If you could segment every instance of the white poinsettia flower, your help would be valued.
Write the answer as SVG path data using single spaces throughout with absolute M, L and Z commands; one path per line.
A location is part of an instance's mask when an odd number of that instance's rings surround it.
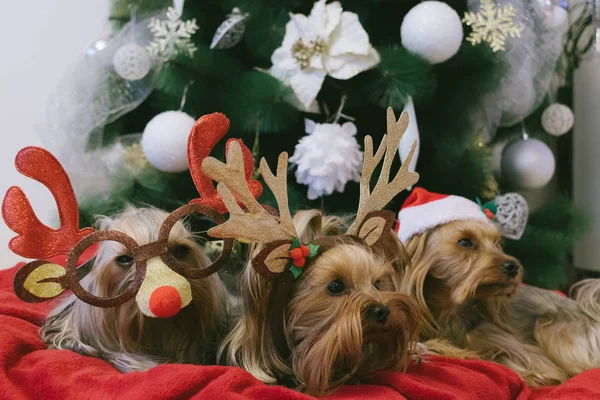
M 270 73 L 290 86 L 294 91 L 301 104 L 306 110 L 313 104 L 327 74 L 336 79 L 346 80 L 377 65 L 381 59 L 370 43 L 368 35 L 360 23 L 357 14 L 343 11 L 340 2 L 326 4 L 326 0 L 319 0 L 314 5 L 310 15 L 292 14 L 291 19 L 286 26 L 286 32 L 281 47 L 275 50 L 271 58 L 273 64 Z
M 325 123 L 320 124 L 307 119 L 305 125 L 307 135 L 302 138 L 296 146 L 293 156 L 288 160 L 297 167 L 295 175 L 298 183 L 305 184 L 309 187 L 307 196 L 310 201 L 322 196 L 332 194 L 334 190 L 343 193 L 345 185 L 348 181 L 359 181 L 362 166 L 363 154 L 356 139 L 357 127 L 351 122 L 347 122 L 342 125 Z

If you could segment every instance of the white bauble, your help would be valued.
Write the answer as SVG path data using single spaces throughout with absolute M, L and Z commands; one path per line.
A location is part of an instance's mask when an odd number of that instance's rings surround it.
M 195 119 L 183 112 L 179 111 L 168 111 L 159 114 L 150 120 L 144 129 L 141 142 L 143 151 L 149 163 L 156 168 L 164 172 L 169 172 L 173 173 L 186 171 L 189 167 L 187 155 L 187 145 L 190 132 L 195 123 Z
M 554 136 L 562 136 L 572 129 L 574 122 L 574 115 L 571 109 L 566 105 L 558 103 L 554 103 L 547 107 L 541 116 L 541 122 L 543 127 L 546 132 Z
M 502 155 L 501 168 L 503 177 L 516 187 L 523 189 L 538 189 L 544 186 L 550 181 L 554 174 L 555 170 L 555 158 L 550 148 L 542 141 L 535 139 L 518 140 L 506 147 Z
M 116 72 L 123 79 L 130 81 L 134 81 L 142 79 L 147 75 L 151 68 L 151 59 L 147 50 L 143 47 L 136 44 L 130 43 L 119 48 L 116 52 L 113 58 L 113 65 Z
M 444 62 L 456 54 L 460 47 L 463 40 L 463 28 L 461 20 L 456 11 L 446 4 L 438 1 L 424 1 L 411 9 L 406 15 L 401 25 L 401 40 L 404 47 L 410 51 L 424 58 L 432 64 Z

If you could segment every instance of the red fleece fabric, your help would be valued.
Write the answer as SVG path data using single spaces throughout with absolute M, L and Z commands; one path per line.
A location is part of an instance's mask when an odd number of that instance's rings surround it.
M 38 336 L 39 325 L 50 308 L 50 303 L 28 304 L 17 299 L 11 286 L 16 269 L 0 271 L 0 399 L 118 399 L 291 399 L 310 399 L 310 397 L 283 387 L 265 385 L 241 369 L 232 367 L 179 365 L 162 365 L 143 373 L 123 374 L 102 360 L 83 356 L 65 350 L 48 350 Z M 588 371 L 557 387 L 530 390 L 513 371 L 494 363 L 472 360 L 457 360 L 432 356 L 428 361 L 410 367 L 406 373 L 386 372 L 379 373 L 366 384 L 345 386 L 328 399 L 372 399 L 451 400 L 480 399 L 491 400 L 514 399 L 600 399 L 600 370 Z

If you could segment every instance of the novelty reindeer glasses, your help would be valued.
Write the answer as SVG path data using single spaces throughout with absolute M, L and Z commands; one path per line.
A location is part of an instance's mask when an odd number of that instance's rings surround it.
M 218 182 L 217 190 L 229 211 L 229 221 L 208 230 L 210 236 L 263 245 L 262 249 L 251 261 L 253 267 L 262 276 L 274 280 L 270 298 L 264 300 L 268 307 L 268 315 L 271 334 L 280 355 L 288 355 L 289 351 L 283 331 L 282 312 L 292 292 L 294 279 L 307 267 L 306 262 L 338 243 L 340 236 L 319 238 L 312 243 L 301 244 L 295 230 L 288 204 L 287 185 L 288 154 L 284 152 L 279 155 L 276 176 L 263 158 L 260 163 L 261 176 L 273 193 L 279 209 L 279 217 L 272 215 L 255 200 L 246 181 L 242 149 L 238 143 L 232 143 L 227 154 L 227 162 L 223 163 L 211 157 L 206 158 L 202 164 L 202 173 Z M 360 199 L 356 218 L 344 236 L 372 247 L 390 231 L 396 214 L 381 209 L 400 192 L 417 182 L 419 174 L 407 171 L 417 143 L 414 142 L 408 156 L 394 178 L 390 181 L 391 166 L 400 142 L 408 124 L 408 114 L 404 112 L 397 122 L 392 108 L 387 109 L 387 135 L 383 136 L 377 152 L 373 154 L 373 142 L 370 136 L 365 136 L 365 152 L 360 187 Z M 371 191 L 370 183 L 373 173 L 383 158 L 383 162 L 377 182 Z M 236 198 L 244 207 L 240 207 Z
M 69 289 L 81 300 L 96 307 L 111 307 L 120 305 L 135 297 L 139 308 L 145 315 L 153 317 L 170 317 L 192 301 L 191 289 L 188 279 L 201 279 L 213 274 L 220 268 L 231 251 L 233 240 L 226 237 L 221 255 L 209 266 L 201 269 L 182 267 L 167 250 L 169 233 L 178 220 L 192 214 L 201 214 L 209 217 L 219 224 L 225 221 L 222 215 L 226 209 L 214 187 L 212 181 L 200 172 L 200 166 L 215 145 L 226 133 L 229 127 L 229 120 L 222 114 L 216 113 L 199 118 L 190 134 L 188 146 L 188 156 L 192 178 L 201 197 L 177 209 L 167 217 L 159 231 L 159 239 L 155 242 L 141 246 L 132 238 L 123 232 L 107 230 L 95 232 L 92 228 L 79 229 L 79 213 L 74 191 L 66 173 L 56 158 L 46 150 L 35 147 L 27 147 L 21 150 L 16 157 L 15 164 L 19 172 L 42 183 L 52 192 L 58 207 L 61 227 L 56 230 L 42 224 L 36 216 L 24 192 L 18 187 L 11 187 L 6 194 L 2 207 L 2 215 L 9 228 L 19 235 L 9 242 L 9 248 L 15 253 L 27 258 L 38 258 L 20 269 L 15 276 L 14 287 L 16 295 L 26 302 L 40 302 L 55 298 Z M 118 241 L 131 252 L 135 261 L 135 276 L 130 285 L 117 296 L 108 298 L 97 297 L 86 291 L 79 281 L 77 262 L 82 253 L 92 245 L 104 241 Z M 259 197 L 262 191 L 262 184 L 251 179 L 254 161 L 250 152 L 242 143 L 235 139 L 229 139 L 226 148 L 234 144 L 246 172 L 242 178 L 247 189 L 246 194 L 252 198 Z M 60 254 L 68 254 L 66 268 L 42 259 Z

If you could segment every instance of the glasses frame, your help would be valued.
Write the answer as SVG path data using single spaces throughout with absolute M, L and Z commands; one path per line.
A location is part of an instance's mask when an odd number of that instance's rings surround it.
M 154 242 L 140 246 L 136 241 L 124 232 L 109 230 L 95 232 L 81 239 L 69 252 L 64 275 L 57 277 L 51 277 L 38 281 L 38 283 L 59 283 L 64 290 L 56 296 L 49 298 L 38 297 L 24 288 L 25 281 L 32 271 L 44 264 L 51 264 L 45 260 L 36 260 L 27 264 L 17 272 L 14 282 L 15 293 L 24 301 L 36 303 L 49 300 L 60 295 L 66 290 L 70 290 L 81 300 L 91 305 L 104 308 L 118 306 L 134 298 L 138 292 L 144 280 L 146 273 L 146 261 L 155 257 L 160 257 L 164 264 L 172 270 L 187 279 L 201 279 L 211 275 L 220 269 L 232 250 L 233 244 L 233 239 L 224 239 L 223 248 L 218 258 L 207 267 L 200 269 L 196 268 L 182 267 L 169 251 L 168 246 L 168 240 L 170 231 L 179 220 L 189 215 L 198 214 L 205 215 L 219 224 L 225 223 L 225 218 L 215 210 L 200 204 L 188 204 L 180 207 L 168 215 L 159 230 L 158 240 Z M 126 290 L 116 296 L 105 298 L 98 297 L 89 293 L 81 284 L 77 272 L 77 263 L 84 251 L 94 244 L 103 241 L 114 241 L 122 244 L 133 254 L 135 263 L 135 274 L 133 280 Z

